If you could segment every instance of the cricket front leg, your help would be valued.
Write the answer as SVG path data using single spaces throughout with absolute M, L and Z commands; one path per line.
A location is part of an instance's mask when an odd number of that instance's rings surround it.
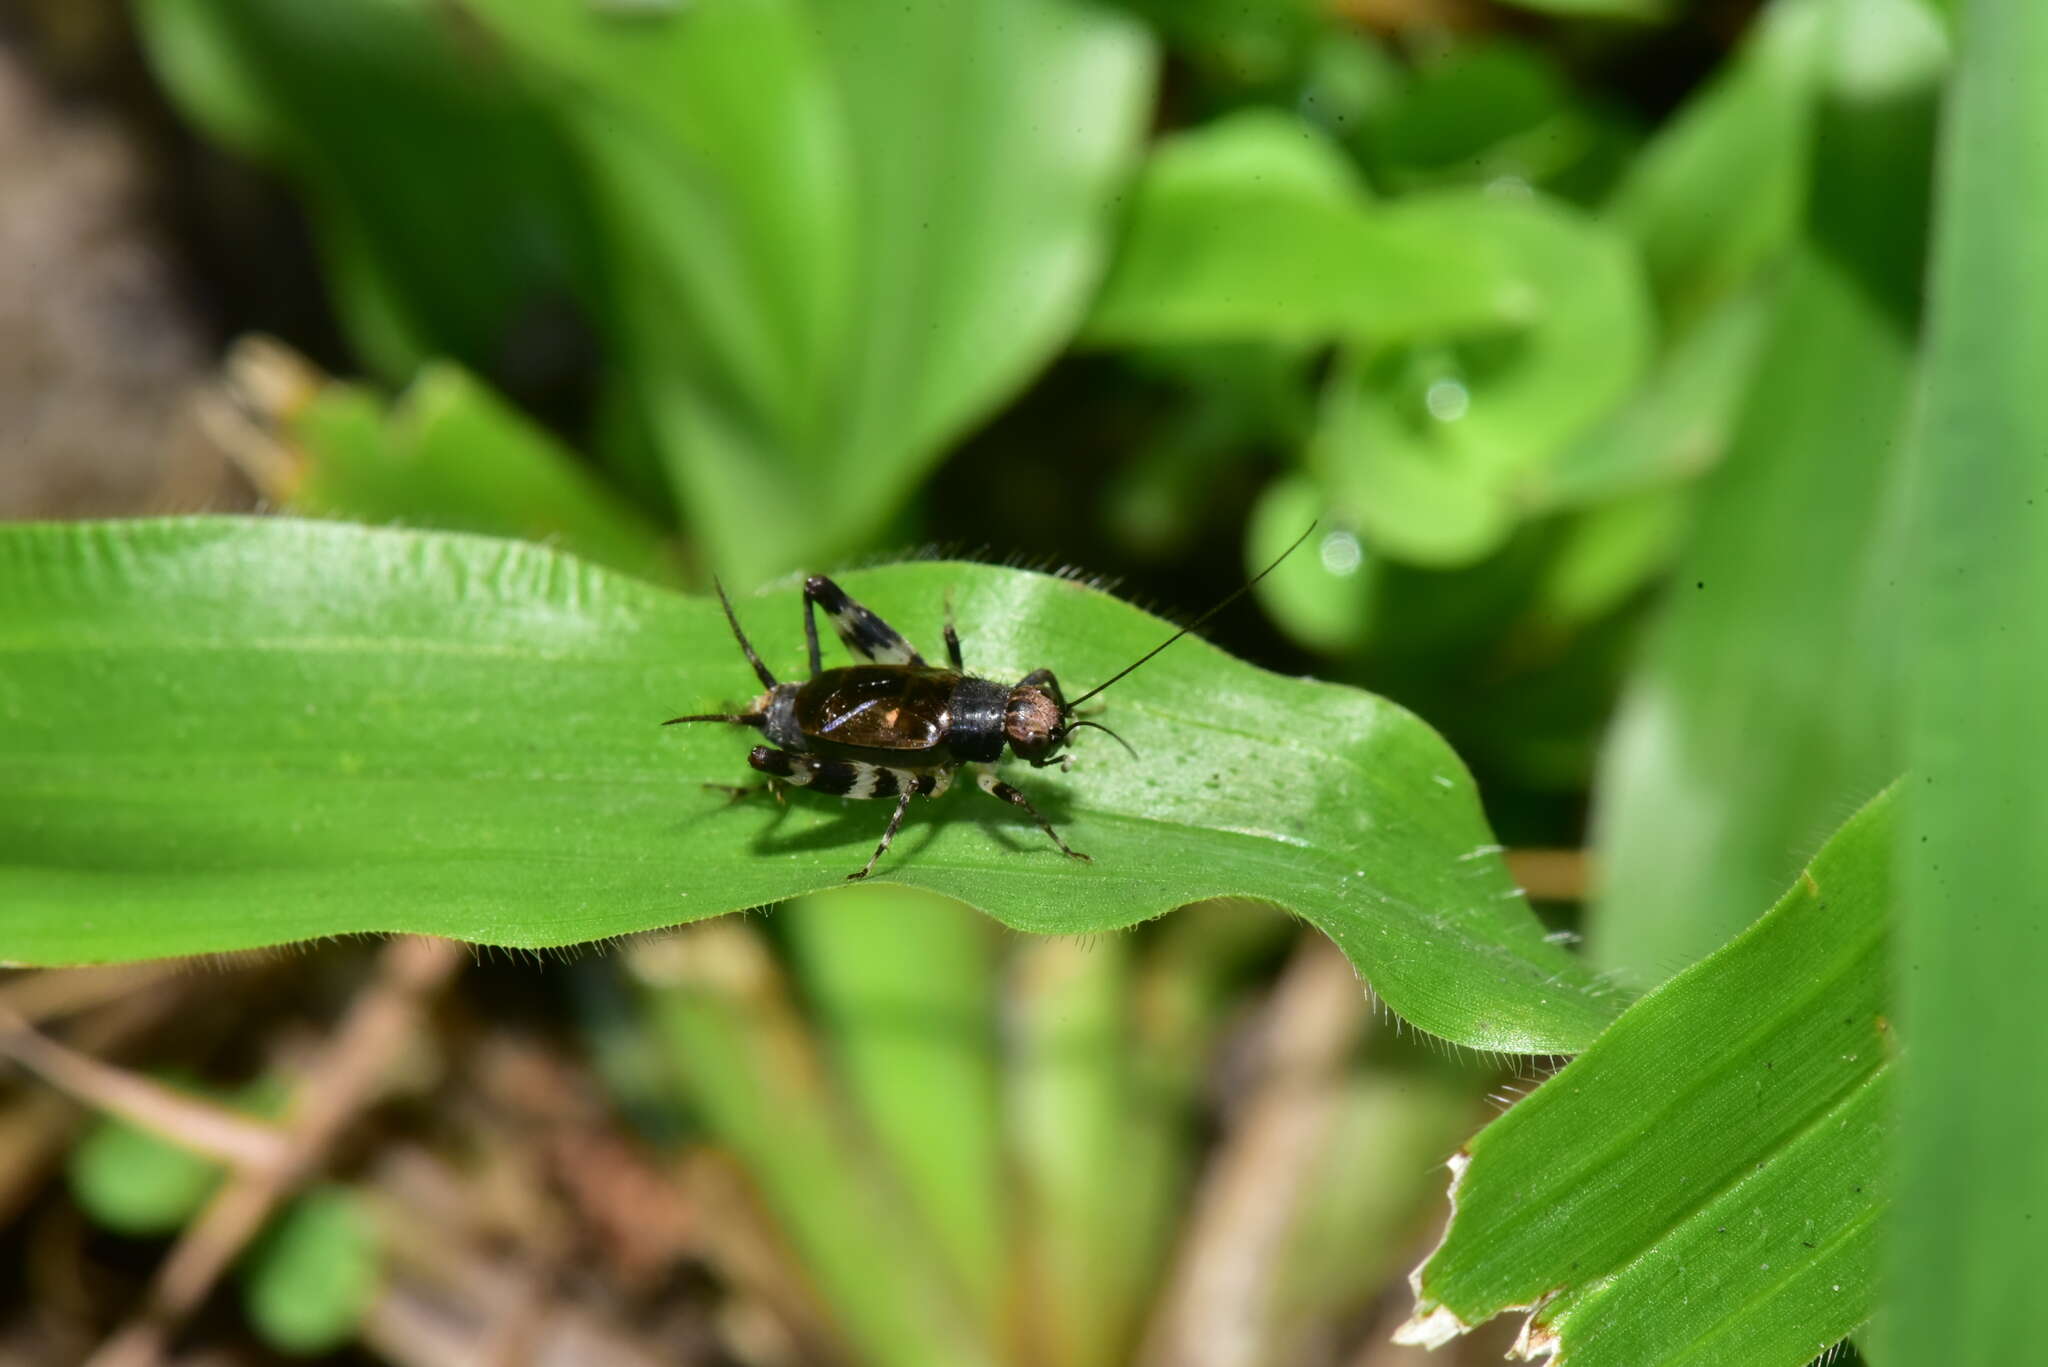
M 993 770 L 984 769 L 977 772 L 976 779 L 978 786 L 989 795 L 1021 809 L 1031 817 L 1065 856 L 1092 863 L 1091 857 L 1069 847 L 1049 822 L 1032 805 L 1024 793 L 1000 779 Z

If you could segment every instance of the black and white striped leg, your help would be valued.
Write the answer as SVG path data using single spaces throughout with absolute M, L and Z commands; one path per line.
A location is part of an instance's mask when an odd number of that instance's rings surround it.
M 1030 816 L 1066 856 L 1092 863 L 1091 857 L 1069 847 L 1052 826 L 1032 805 L 1024 793 L 1000 779 L 993 770 L 984 769 L 977 772 L 977 785 L 986 793 L 1021 809 Z
M 947 791 L 953 776 L 952 768 L 914 770 L 881 766 L 865 762 L 823 758 L 759 746 L 749 752 L 749 765 L 770 777 L 771 785 L 780 782 L 827 795 L 841 796 L 856 800 L 895 798 L 899 801 L 881 841 L 867 865 L 849 878 L 865 878 L 895 838 L 912 797 L 937 796 Z
M 915 793 L 906 790 L 902 792 L 876 849 L 862 868 L 847 875 L 848 881 L 864 879 L 869 875 L 882 854 L 887 851 L 901 826 Z
M 806 634 L 814 676 L 821 665 L 814 616 L 816 609 L 823 608 L 845 648 L 858 660 L 873 663 L 923 666 L 924 660 L 906 639 L 880 618 L 848 596 L 829 578 L 811 575 L 805 585 Z

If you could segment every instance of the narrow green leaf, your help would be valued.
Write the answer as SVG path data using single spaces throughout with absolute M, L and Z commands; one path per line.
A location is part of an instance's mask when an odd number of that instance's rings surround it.
M 645 989 L 648 1022 L 667 1052 L 682 1090 L 720 1142 L 741 1161 L 860 1360 L 881 1367 L 996 1367 L 992 1340 L 971 1320 L 936 1246 L 843 1107 L 810 1032 L 798 1017 L 785 980 L 759 940 L 744 923 L 727 921 L 635 947 L 631 961 Z
M 1268 906 L 1240 901 L 1212 901 L 1187 908 L 1146 937 L 1133 971 L 1129 997 L 1131 1052 L 1126 1129 L 1117 1144 L 1120 1179 L 1117 1196 L 1123 1225 L 1114 1271 L 1133 1303 L 1151 1303 L 1168 1271 L 1168 1257 L 1186 1222 L 1189 1195 L 1202 1151 L 1207 1090 L 1220 1036 L 1237 1018 L 1233 1010 L 1244 993 L 1264 984 L 1260 969 L 1278 960 L 1299 932 L 1293 921 Z
M 1142 1189 L 1124 1173 L 1134 1098 L 1128 1005 L 1132 979 L 1132 937 L 1124 936 L 1091 940 L 1063 937 L 1031 940 L 1012 955 L 1008 1016 L 1015 1022 L 1016 1054 L 1009 1087 L 1026 1262 L 1023 1327 L 1030 1358 L 1077 1367 L 1109 1367 L 1128 1360 L 1145 1275 L 1157 1270 L 1129 1264 L 1131 1197 Z
M 2048 9 L 2033 0 L 1970 0 L 1959 7 L 1960 65 L 1943 140 L 1923 414 L 1911 487 L 1914 525 L 1904 578 L 1911 586 L 1907 747 L 1919 781 L 1910 786 L 1899 837 L 1907 898 L 1899 980 L 1909 1067 L 1904 1079 L 1903 1194 L 1892 1301 L 1879 1361 L 1981 1367 L 2040 1358 L 2039 1269 L 2048 1241 L 2048 1100 L 2040 1053 L 2039 987 L 2048 970 L 2048 850 L 2041 683 L 2048 664 L 2048 465 L 2048 393 L 2039 381 L 2048 346 L 2048 88 Z
M 1826 17 L 1830 58 L 1815 126 L 1814 189 L 1802 239 L 1787 261 L 1751 387 L 1727 457 L 1701 486 L 1690 547 L 1678 559 L 1662 623 L 1627 691 L 1602 761 L 1594 828 L 1604 874 L 1590 922 L 1594 958 L 1637 984 L 1657 980 L 1726 941 L 1842 817 L 1899 770 L 1889 691 L 1897 633 L 1899 456 L 1909 394 L 1930 140 L 1944 44 L 1935 23 L 1911 0 L 1833 0 Z
M 1640 155 L 1607 204 L 1606 215 L 1638 244 L 1664 319 L 1681 336 L 1796 241 L 1800 232 L 1810 164 L 1812 121 L 1829 33 L 1828 0 L 1773 0 L 1747 35 L 1739 52 L 1670 120 Z
M 932 1234 L 993 1337 L 1000 1337 L 1010 1242 L 1001 1135 L 996 1036 L 998 1010 L 991 926 L 966 906 L 911 888 L 877 886 L 800 898 L 782 907 L 775 920 L 787 933 L 806 994 L 815 1009 L 853 1107 Z
M 328 1183 L 302 1193 L 281 1211 L 243 1260 L 238 1274 L 243 1301 L 253 1325 L 268 1344 L 290 1354 L 308 1355 L 330 1352 L 350 1340 L 375 1297 L 381 1264 L 374 1223 L 359 1197 L 348 1189 Z
M 756 689 L 714 602 L 685 599 L 528 544 L 288 521 L 195 519 L 0 528 L 0 577 L 10 604 L 0 623 L 0 959 L 47 964 L 192 953 L 361 931 L 408 930 L 516 946 L 572 943 L 709 916 L 838 885 L 868 857 L 886 812 L 811 796 L 733 807 L 702 783 L 743 781 L 753 732 L 656 725 L 674 714 L 743 703 Z M 1020 782 L 1093 865 L 1061 859 L 1038 831 L 966 784 L 913 817 L 876 874 L 970 902 L 1020 930 L 1067 933 L 1114 929 L 1206 897 L 1242 894 L 1290 907 L 1332 936 L 1391 1007 L 1425 1030 L 1480 1048 L 1548 1052 L 1583 1048 L 1620 1006 L 1567 951 L 1548 943 L 1495 851 L 1468 773 L 1441 739 L 1405 710 L 1352 689 L 1264 673 L 1191 639 L 1103 697 L 1140 761 L 1084 732 L 1075 771 L 1019 774 Z M 846 576 L 847 587 L 917 640 L 931 640 L 951 592 L 972 669 L 1003 679 L 1048 665 L 1081 687 L 1110 676 L 1168 633 L 1160 621 L 1077 583 L 991 566 L 917 563 Z M 739 608 L 764 657 L 788 675 L 802 658 L 799 597 L 788 590 Z
M 1892 919 L 1897 913 L 1892 866 L 1895 797 L 1888 792 L 1847 823 L 1771 912 L 1726 947 L 1641 999 L 1593 1046 L 1475 1138 L 1453 1163 L 1453 1220 L 1444 1242 L 1416 1274 L 1417 1313 L 1401 1333 L 1406 1342 L 1440 1342 L 1509 1309 L 1534 1310 L 1521 1342 L 1534 1356 L 1554 1351 L 1557 1367 L 1800 1366 L 1863 1323 L 1876 1305 L 1888 1198 L 1889 1091 L 1893 1046 L 1886 1020 Z

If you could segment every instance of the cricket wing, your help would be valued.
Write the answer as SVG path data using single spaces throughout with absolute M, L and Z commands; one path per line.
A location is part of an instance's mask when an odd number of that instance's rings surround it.
M 835 746 L 877 751 L 909 752 L 934 750 L 944 742 L 951 724 L 951 699 L 958 677 L 946 672 L 885 665 L 869 665 L 826 671 L 802 687 L 796 698 L 795 718 L 805 734 Z

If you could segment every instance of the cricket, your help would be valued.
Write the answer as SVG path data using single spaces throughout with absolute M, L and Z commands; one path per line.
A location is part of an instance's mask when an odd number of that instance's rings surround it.
M 756 788 L 711 786 L 741 797 L 766 789 L 781 799 L 783 785 L 856 800 L 895 798 L 897 804 L 872 855 L 848 880 L 865 879 L 891 846 L 914 798 L 942 796 L 965 767 L 983 792 L 1025 812 L 1070 859 L 1093 861 L 1068 845 L 1022 791 L 1001 779 L 993 766 L 1008 752 L 1036 768 L 1072 765 L 1066 750 L 1074 731 L 1100 729 L 1131 750 L 1110 728 L 1077 715 L 1077 709 L 1216 616 L 1277 568 L 1315 530 L 1314 524 L 1252 578 L 1129 665 L 1075 699 L 1067 700 L 1052 669 L 1040 667 L 1011 685 L 968 674 L 949 603 L 943 632 L 949 668 L 934 667 L 897 631 L 822 575 L 805 580 L 803 604 L 809 675 L 802 683 L 778 681 L 749 641 L 721 581 L 713 584 L 737 644 L 765 690 L 741 712 L 678 716 L 662 725 L 708 722 L 754 727 L 769 743 L 752 748 L 747 763 L 766 780 Z M 821 608 L 856 665 L 824 669 L 816 616 Z

